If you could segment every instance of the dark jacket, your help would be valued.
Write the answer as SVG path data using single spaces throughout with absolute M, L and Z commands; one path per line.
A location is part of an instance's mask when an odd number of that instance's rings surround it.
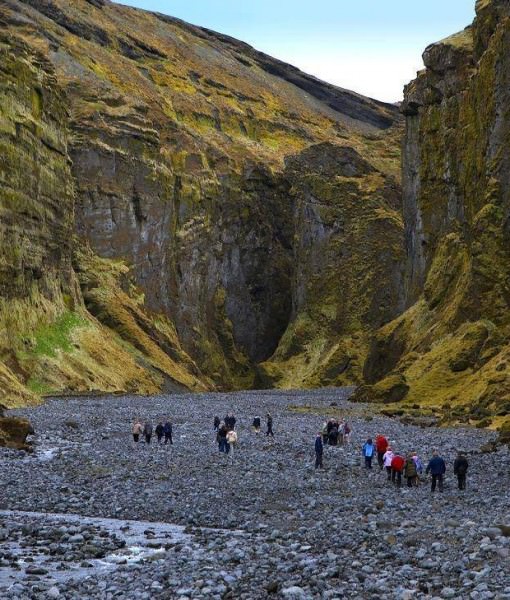
M 338 429 L 338 423 L 334 420 L 332 419 L 327 422 L 327 429 L 328 435 L 332 430 L 334 428 Z
M 407 477 L 412 478 L 416 477 L 418 473 L 417 470 L 416 464 L 413 458 L 408 458 L 405 463 L 404 468 L 404 475 Z
M 172 434 L 172 423 L 167 421 L 164 426 L 163 430 L 166 435 Z
M 446 469 L 446 465 L 444 459 L 438 456 L 434 456 L 429 462 L 426 469 L 426 473 L 430 473 L 433 475 L 441 475 L 445 473 Z
M 317 436 L 315 440 L 315 450 L 316 454 L 322 454 L 323 452 L 323 443 L 321 437 Z
M 260 417 L 255 417 L 253 421 L 253 427 L 260 428 L 261 426 L 261 421 Z
M 213 424 L 215 428 L 218 428 L 221 422 L 220 418 L 217 416 L 215 416 L 214 419 Z
M 224 420 L 224 422 L 228 429 L 230 430 L 235 428 L 236 420 L 236 419 L 233 415 L 231 416 L 226 416 Z
M 155 429 L 155 432 L 157 437 L 161 437 L 163 436 L 164 428 L 163 424 L 159 423 L 158 424 Z
M 457 475 L 465 475 L 468 469 L 468 462 L 466 458 L 464 457 L 458 457 L 454 462 L 454 474 Z

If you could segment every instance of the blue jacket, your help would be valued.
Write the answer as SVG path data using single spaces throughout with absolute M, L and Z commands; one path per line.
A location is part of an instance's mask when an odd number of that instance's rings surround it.
M 373 457 L 375 452 L 375 445 L 373 444 L 365 443 L 362 448 L 362 450 L 363 456 L 368 457 Z
M 323 443 L 321 437 L 316 437 L 315 442 L 315 452 L 318 454 L 322 454 L 323 452 Z
M 430 472 L 433 475 L 441 475 L 445 473 L 446 469 L 446 465 L 444 459 L 438 456 L 434 456 L 429 462 L 426 470 L 426 474 Z

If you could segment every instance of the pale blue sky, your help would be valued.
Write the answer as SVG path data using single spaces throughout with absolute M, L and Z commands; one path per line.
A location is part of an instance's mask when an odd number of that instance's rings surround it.
M 322 79 L 369 96 L 388 101 L 401 100 L 403 85 L 411 80 L 422 66 L 421 54 L 428 44 L 461 30 L 473 20 L 475 0 L 239 0 L 121 0 L 123 4 L 160 12 L 236 37 L 269 54 L 292 64 Z

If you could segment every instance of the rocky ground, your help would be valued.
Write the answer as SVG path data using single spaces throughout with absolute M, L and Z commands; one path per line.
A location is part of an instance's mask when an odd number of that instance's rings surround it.
M 371 413 L 369 407 L 347 403 L 348 389 L 308 392 L 262 392 L 165 396 L 58 399 L 31 410 L 16 411 L 31 418 L 36 431 L 34 455 L 0 449 L 0 596 L 19 599 L 72 598 L 89 599 L 360 598 L 510 598 L 510 454 L 507 447 L 489 455 L 478 451 L 493 435 L 485 430 L 420 428 Z M 362 467 L 360 449 L 363 440 L 380 432 L 387 434 L 399 451 L 417 450 L 425 459 L 438 446 L 449 464 L 444 493 L 432 495 L 426 482 L 414 489 L 395 489 L 377 468 L 369 472 Z M 316 473 L 313 464 L 313 441 L 326 416 L 346 416 L 354 427 L 351 447 L 325 448 L 325 470 Z M 132 444 L 130 431 L 133 417 L 157 419 L 168 415 L 174 422 L 174 446 Z M 218 452 L 212 428 L 213 415 L 233 410 L 237 417 L 240 442 L 233 461 Z M 458 448 L 469 452 L 470 468 L 466 492 L 457 491 L 451 466 Z M 269 411 L 274 415 L 275 440 L 253 434 L 249 428 L 254 415 Z

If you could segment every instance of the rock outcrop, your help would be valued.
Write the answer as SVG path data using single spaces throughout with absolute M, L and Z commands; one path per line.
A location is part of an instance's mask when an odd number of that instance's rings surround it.
M 34 430 L 28 419 L 16 416 L 17 417 L 5 417 L 4 412 L 5 406 L 0 405 L 0 446 L 20 450 L 32 451 L 32 447 L 27 441 L 28 436 L 34 434 Z
M 5 177 L 17 177 L 15 189 L 24 190 L 23 172 L 38 173 L 36 164 L 47 165 L 37 183 L 54 187 L 30 194 L 33 206 L 45 216 L 18 223 L 24 237 L 47 235 L 33 255 L 38 267 L 51 257 L 40 278 L 28 262 L 20 259 L 9 277 L 23 276 L 37 298 L 21 302 L 30 318 L 11 328 L 11 338 L 0 346 L 6 375 L 38 392 L 83 389 L 153 391 L 168 383 L 194 389 L 206 387 L 247 388 L 257 384 L 290 386 L 359 382 L 371 332 L 396 316 L 403 305 L 401 265 L 403 230 L 399 197 L 399 117 L 397 108 L 324 83 L 231 38 L 164 16 L 103 1 L 3 0 L 0 6 L 4 56 L 18 61 L 17 43 L 23 48 L 32 78 L 16 84 L 16 69 L 10 75 L 5 110 L 20 102 L 35 128 L 31 161 L 21 169 L 17 157 L 1 167 L 7 198 L 13 185 Z M 10 130 L 0 129 L 7 146 L 18 153 L 17 114 L 4 116 Z M 2 314 L 12 313 L 13 299 L 9 280 L 0 295 L 5 299 Z M 46 72 L 51 81 L 51 94 L 39 80 Z M 46 142 L 46 129 L 54 131 L 57 141 Z M 27 98 L 19 98 L 16 85 L 25 86 Z
M 85 304 L 95 292 L 90 277 L 83 276 L 79 267 L 88 251 L 78 252 L 80 244 L 75 238 L 75 191 L 69 156 L 68 108 L 53 67 L 46 57 L 19 37 L 5 32 L 5 22 L 0 22 L 0 183 L 1 202 L 0 243 L 0 378 L 3 404 L 10 406 L 34 402 L 40 393 L 62 391 L 118 391 L 157 392 L 167 381 L 188 389 L 205 389 L 209 384 L 202 381 L 198 369 L 180 348 L 173 330 L 161 320 L 150 326 L 141 299 L 134 299 L 128 283 L 123 287 L 119 276 L 129 269 L 120 263 L 95 260 L 94 269 L 96 279 L 102 281 L 102 293 L 111 295 L 110 309 L 128 312 L 130 317 L 104 327 L 87 309 Z M 152 345 L 139 352 L 139 346 L 144 344 L 144 336 L 151 338 Z M 117 278 L 102 276 L 105 271 L 116 272 Z M 166 347 L 171 347 L 177 355 L 172 358 Z M 152 332 L 158 329 L 162 330 L 157 340 Z
M 293 294 L 293 312 L 289 326 L 270 360 L 260 366 L 261 383 L 286 387 L 319 387 L 323 385 L 349 385 L 363 381 L 363 365 L 371 337 L 376 330 L 402 312 L 404 306 L 402 273 L 403 249 L 401 209 L 401 193 L 397 175 L 388 163 L 379 165 L 373 159 L 370 163 L 355 148 L 324 143 L 306 148 L 300 155 L 287 157 L 285 172 L 296 198 L 293 215 L 295 227 Z
M 27 437 L 35 432 L 28 419 L 17 417 L 4 417 L 0 416 L 0 446 L 1 446 L 13 449 L 31 451 L 32 447 L 27 442 Z
M 424 56 L 426 68 L 406 89 L 403 110 L 407 122 L 403 148 L 403 204 L 407 260 L 405 293 L 408 310 L 377 333 L 365 366 L 365 379 L 374 386 L 361 388 L 359 398 L 384 399 L 399 386 L 401 400 L 409 406 L 429 407 L 451 419 L 478 419 L 481 423 L 497 425 L 509 414 L 510 350 L 510 254 L 509 250 L 510 194 L 510 5 L 504 0 L 486 0 L 477 2 L 477 17 L 471 27 L 426 49 Z

